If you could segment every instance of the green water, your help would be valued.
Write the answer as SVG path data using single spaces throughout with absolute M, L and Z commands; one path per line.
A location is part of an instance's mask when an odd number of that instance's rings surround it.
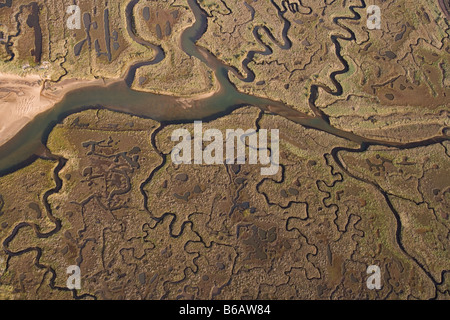
M 229 81 L 227 69 L 220 64 L 218 60 L 203 56 L 194 43 L 205 27 L 206 18 L 195 1 L 191 1 L 192 8 L 197 18 L 193 26 L 185 30 L 181 37 L 182 46 L 186 53 L 198 58 L 209 65 L 214 72 L 219 86 L 218 92 L 208 98 L 198 99 L 182 99 L 172 96 L 140 92 L 130 89 L 124 81 L 118 81 L 106 86 L 95 86 L 73 90 L 66 94 L 64 98 L 51 109 L 38 115 L 8 142 L 0 147 L 0 173 L 4 173 L 30 158 L 36 153 L 42 150 L 42 146 L 52 128 L 67 115 L 89 108 L 102 108 L 167 122 L 188 121 L 203 119 L 224 113 L 236 106 L 243 105 L 262 105 L 271 103 L 271 101 L 254 97 L 239 93 Z M 141 66 L 146 63 L 136 63 Z
M 72 113 L 91 108 L 103 108 L 115 111 L 166 122 L 181 122 L 205 119 L 222 115 L 239 106 L 247 105 L 258 106 L 263 110 L 277 114 L 302 125 L 320 130 L 360 143 L 365 142 L 376 142 L 332 127 L 323 119 L 315 117 L 308 117 L 283 103 L 238 92 L 228 78 L 229 67 L 224 64 L 204 49 L 194 45 L 207 28 L 207 17 L 195 0 L 188 0 L 191 9 L 195 16 L 195 23 L 181 34 L 181 47 L 184 52 L 199 59 L 213 71 L 220 89 L 211 96 L 204 98 L 183 99 L 172 96 L 140 92 L 130 89 L 125 80 L 119 80 L 107 86 L 93 86 L 74 90 L 66 94 L 62 100 L 51 109 L 38 115 L 9 141 L 0 147 L 0 175 L 6 174 L 32 158 L 36 154 L 42 151 L 48 135 L 53 127 L 65 117 Z M 140 61 L 130 68 L 129 74 L 133 74 L 137 67 L 154 64 L 158 61 Z M 159 48 L 159 59 L 163 59 L 163 52 Z M 135 0 L 130 8 L 131 13 L 133 6 L 139 1 Z M 132 31 L 128 30 L 131 35 Z

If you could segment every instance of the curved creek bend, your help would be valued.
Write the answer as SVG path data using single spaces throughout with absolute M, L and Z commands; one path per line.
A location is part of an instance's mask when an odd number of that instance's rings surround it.
M 405 144 L 365 138 L 333 127 L 329 123 L 328 118 L 314 105 L 318 95 L 319 86 L 312 86 L 309 102 L 315 116 L 304 114 L 280 102 L 239 92 L 229 80 L 229 72 L 238 72 L 223 63 L 205 49 L 195 44 L 207 29 L 207 16 L 195 0 L 187 0 L 195 18 L 194 24 L 183 31 L 180 38 L 181 49 L 188 55 L 199 59 L 213 71 L 217 82 L 217 90 L 209 95 L 187 98 L 136 91 L 130 88 L 138 68 L 143 66 L 155 64 L 164 59 L 165 55 L 163 49 L 140 38 L 132 31 L 133 9 L 140 0 L 133 0 L 126 6 L 127 24 L 127 32 L 133 40 L 155 52 L 154 60 L 137 62 L 129 68 L 123 78 L 104 86 L 97 85 L 74 90 L 66 94 L 61 101 L 52 108 L 38 115 L 18 132 L 14 137 L 0 147 L 0 176 L 7 174 L 29 163 L 38 157 L 49 153 L 45 146 L 49 134 L 55 125 L 69 115 L 83 110 L 101 108 L 151 119 L 165 123 L 181 123 L 196 120 L 208 120 L 222 116 L 241 106 L 256 106 L 267 112 L 279 115 L 303 126 L 323 131 L 354 142 L 361 145 L 381 145 L 390 147 L 409 148 L 449 140 L 449 136 L 443 135 L 425 140 Z M 354 36 L 350 29 L 351 38 L 331 37 L 336 49 L 336 53 L 344 68 L 330 75 L 337 88 L 336 92 L 326 88 L 319 87 L 332 94 L 341 95 L 342 89 L 334 76 L 348 72 L 348 64 L 341 55 L 339 40 L 352 40 Z M 283 18 L 283 13 L 279 10 L 279 16 L 284 21 L 283 38 L 289 47 L 287 34 L 289 27 L 289 22 Z M 352 18 L 338 17 L 333 20 L 338 25 L 340 19 L 358 20 L 361 16 L 353 10 L 360 7 L 354 6 L 349 9 L 356 15 Z M 366 4 L 362 0 L 363 8 Z

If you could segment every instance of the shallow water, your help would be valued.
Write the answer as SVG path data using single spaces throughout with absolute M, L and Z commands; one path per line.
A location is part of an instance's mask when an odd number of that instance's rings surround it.
M 400 146 L 401 144 L 362 138 L 352 133 L 343 131 L 330 126 L 325 116 L 308 116 L 282 103 L 268 99 L 256 97 L 239 92 L 230 81 L 228 76 L 231 69 L 203 48 L 196 46 L 196 42 L 207 29 L 207 19 L 206 15 L 195 0 L 188 0 L 191 9 L 195 16 L 195 23 L 181 34 L 181 47 L 184 52 L 199 59 L 213 71 L 217 81 L 219 89 L 210 97 L 185 98 L 135 91 L 130 88 L 135 76 L 136 70 L 140 67 L 158 63 L 165 57 L 164 50 L 141 39 L 131 31 L 132 10 L 139 0 L 132 0 L 125 11 L 128 16 L 127 31 L 133 40 L 155 51 L 155 59 L 147 61 L 141 61 L 131 66 L 123 79 L 106 86 L 94 86 L 76 89 L 67 93 L 62 100 L 51 109 L 38 115 L 9 141 L 0 147 L 0 175 L 4 175 L 25 165 L 36 158 L 36 154 L 42 153 L 48 136 L 54 126 L 68 115 L 84 110 L 94 108 L 102 108 L 152 119 L 162 122 L 169 123 L 189 122 L 195 120 L 209 120 L 226 114 L 238 107 L 246 105 L 258 106 L 263 110 L 277 114 L 304 126 L 317 129 L 359 143 L 377 144 L 392 146 Z M 332 39 L 336 48 L 336 53 L 343 62 L 344 69 L 334 72 L 333 77 L 348 71 L 348 65 L 340 54 L 340 45 L 337 39 Z M 311 92 L 310 105 L 314 108 L 314 102 L 318 94 L 318 88 L 314 87 Z M 284 27 L 283 36 L 286 44 L 288 27 Z M 339 94 L 340 85 L 336 84 L 338 89 L 334 94 Z

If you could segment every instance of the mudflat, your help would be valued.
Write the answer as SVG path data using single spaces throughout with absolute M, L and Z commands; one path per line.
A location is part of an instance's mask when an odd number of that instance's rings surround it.
M 0 73 L 0 145 L 4 144 L 37 115 L 51 108 L 64 97 L 66 93 L 77 88 L 81 88 L 86 86 L 103 84 L 103 80 L 90 80 L 68 79 L 55 83 L 50 83 L 43 79 L 38 75 L 31 75 L 21 76 L 12 74 Z

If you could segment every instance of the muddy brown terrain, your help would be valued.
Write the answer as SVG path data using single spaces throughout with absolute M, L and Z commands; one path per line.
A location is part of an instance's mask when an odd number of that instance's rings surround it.
M 448 1 L 420 0 L 412 6 L 408 1 L 380 1 L 381 29 L 368 29 L 367 1 L 189 0 L 158 1 L 140 0 L 79 1 L 82 28 L 69 31 L 66 26 L 68 0 L 12 1 L 0 2 L 0 84 L 0 112 L 23 125 L 17 135 L 2 133 L 5 143 L 0 149 L 0 299 L 450 299 L 450 137 L 450 31 Z M 173 130 L 186 128 L 193 135 L 195 116 L 204 120 L 203 129 L 279 130 L 280 169 L 274 176 L 262 176 L 260 164 L 174 164 L 171 157 Z M 367 287 L 367 268 L 373 264 L 381 269 L 381 288 L 373 291 Z M 32 102 L 54 93 L 58 115 L 35 108 Z M 77 265 L 81 271 L 81 289 L 67 288 L 67 267 Z M 59 93 L 61 83 L 92 85 L 89 91 L 71 89 Z M 116 89 L 130 104 L 96 98 L 110 94 Z M 18 76 L 33 77 L 27 88 L 26 78 L 16 85 Z M 134 107 L 139 99 L 146 101 L 146 107 Z M 34 99 L 27 98 L 32 86 Z M 193 118 L 179 119 L 190 112 Z M 246 156 L 253 146 L 246 144 Z

